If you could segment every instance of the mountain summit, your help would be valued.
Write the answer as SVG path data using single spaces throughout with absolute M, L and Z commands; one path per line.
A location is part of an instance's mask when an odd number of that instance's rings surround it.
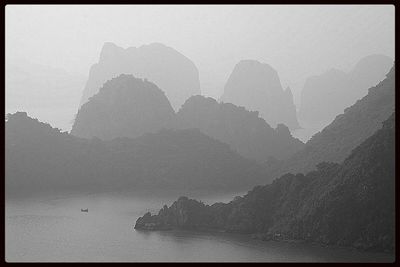
M 71 133 L 76 136 L 86 138 L 97 137 L 103 139 L 111 139 L 119 137 L 136 137 L 149 132 L 156 132 L 167 125 L 174 115 L 174 111 L 163 91 L 154 84 L 146 80 L 136 78 L 131 75 L 122 74 L 116 78 L 107 81 L 97 94 L 91 97 L 80 109 L 76 117 Z
M 82 95 L 81 105 L 88 101 L 89 98 L 97 92 L 104 82 L 121 74 L 132 74 L 136 77 L 149 79 L 162 88 L 174 108 L 177 109 L 182 105 L 187 98 L 200 93 L 199 73 L 196 67 L 192 61 L 177 51 L 172 48 L 159 43 L 154 43 L 137 47 L 122 48 L 110 42 L 106 42 L 101 50 L 99 62 L 93 65 L 90 70 L 89 77 Z
M 234 105 L 243 106 L 252 111 L 259 111 L 261 117 L 269 124 L 274 127 L 281 122 L 286 125 L 291 129 L 295 129 L 299 128 L 299 124 L 297 120 L 295 107 L 290 89 L 283 91 L 277 71 L 267 64 L 261 63 L 255 60 L 241 60 L 234 68 L 224 88 L 224 92 L 220 101 L 236 104 Z

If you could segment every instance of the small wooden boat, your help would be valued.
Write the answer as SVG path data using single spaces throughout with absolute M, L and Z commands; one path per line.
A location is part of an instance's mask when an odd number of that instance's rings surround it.
M 81 209 L 81 212 L 88 212 L 88 209 Z

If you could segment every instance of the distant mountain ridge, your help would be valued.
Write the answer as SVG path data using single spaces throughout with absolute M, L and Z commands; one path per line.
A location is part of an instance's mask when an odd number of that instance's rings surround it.
M 259 115 L 257 111 L 250 112 L 243 107 L 238 107 L 230 103 L 218 103 L 214 98 L 199 96 L 191 96 L 177 113 L 175 118 L 173 127 L 178 129 L 193 128 L 198 128 L 204 133 L 223 142 L 228 144 L 243 156 L 263 162 L 267 160 L 271 157 L 278 159 L 283 159 L 288 157 L 301 149 L 304 145 L 301 141 L 292 137 L 289 130 L 285 125 L 281 124 L 275 129 L 269 126 Z
M 293 97 L 290 88 L 283 90 L 277 71 L 267 64 L 261 63 L 255 60 L 242 60 L 235 66 L 226 83 L 224 88 L 224 92 L 221 97 L 221 101 L 227 103 L 232 103 L 239 106 L 243 106 L 250 111 L 259 111 L 261 117 L 269 124 L 274 127 L 280 123 L 287 125 L 292 130 L 300 127 L 297 120 L 296 109 L 293 101 Z
M 389 57 L 382 55 L 371 55 L 361 59 L 350 72 L 346 72 L 336 69 L 331 69 L 320 75 L 313 76 L 308 78 L 305 83 L 301 93 L 301 105 L 298 114 L 300 121 L 310 124 L 317 123 L 329 123 L 334 119 L 336 115 L 342 113 L 344 109 L 348 107 L 367 94 L 367 89 L 376 85 L 385 78 L 385 76 L 393 65 L 393 60 Z
M 258 112 L 249 112 L 245 108 L 226 103 L 219 103 L 215 100 L 198 95 L 190 97 L 176 114 L 173 110 L 162 90 L 152 83 L 146 80 L 137 79 L 132 75 L 123 74 L 105 83 L 98 93 L 90 98 L 79 110 L 70 134 L 80 137 L 87 138 L 97 137 L 104 140 L 108 140 L 119 137 L 137 137 L 143 134 L 155 132 L 161 129 L 188 129 L 197 128 L 205 134 L 227 144 L 243 156 L 261 162 L 265 162 L 271 158 L 280 159 L 285 159 L 301 149 L 304 145 L 301 141 L 292 137 L 288 128 L 280 123 L 276 130 L 270 127 L 262 118 L 258 117 Z
M 121 74 L 132 74 L 136 77 L 149 79 L 162 88 L 174 109 L 179 109 L 186 99 L 192 95 L 200 94 L 200 86 L 198 70 L 192 61 L 172 48 L 159 43 L 154 43 L 137 47 L 131 47 L 124 49 L 110 42 L 106 42 L 103 47 L 100 54 L 99 62 L 92 66 L 89 73 L 89 77 L 82 95 L 81 105 L 85 103 L 89 98 L 97 92 L 104 82 Z

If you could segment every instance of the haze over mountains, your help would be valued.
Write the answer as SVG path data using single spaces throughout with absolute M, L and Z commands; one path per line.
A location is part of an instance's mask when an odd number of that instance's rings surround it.
M 64 130 L 70 130 L 73 123 L 73 119 L 79 106 L 79 100 L 82 88 L 85 83 L 85 76 L 80 74 L 67 72 L 63 69 L 36 64 L 26 61 L 7 61 L 6 64 L 5 97 L 6 97 L 5 106 L 7 113 L 13 113 L 17 111 L 26 111 L 33 115 L 38 117 L 54 126 Z
M 78 111 L 78 107 L 84 103 L 99 90 L 106 81 L 121 74 L 133 73 L 136 78 L 144 78 L 154 83 L 164 92 L 175 111 L 179 111 L 182 104 L 191 96 L 200 94 L 200 83 L 199 74 L 195 65 L 191 60 L 170 47 L 157 43 L 124 49 L 110 42 L 104 43 L 100 56 L 99 62 L 93 65 L 81 97 L 81 104 L 77 103 L 78 92 L 84 83 L 84 76 L 68 74 L 64 71 L 30 64 L 21 64 L 7 63 L 7 88 L 6 92 L 8 100 L 6 104 L 7 112 L 14 112 L 20 110 L 25 110 L 37 115 L 40 119 L 65 130 L 70 130 L 73 122 L 74 113 Z M 221 101 L 245 107 L 248 111 L 258 111 L 260 116 L 273 128 L 282 123 L 289 127 L 292 134 L 305 142 L 347 107 L 367 93 L 367 89 L 382 80 L 394 61 L 387 56 L 375 54 L 365 57 L 356 64 L 353 70 L 346 73 L 337 69 L 333 69 L 322 75 L 310 77 L 305 84 L 302 95 L 302 104 L 297 115 L 290 87 L 283 89 L 277 72 L 270 66 L 254 60 L 241 60 L 235 67 L 225 85 L 224 92 L 220 97 Z M 46 105 L 54 107 L 53 112 L 46 112 Z M 47 97 L 37 97 L 42 91 Z M 43 100 L 44 104 L 39 107 L 36 103 Z M 51 87 L 52 94 L 48 93 Z
M 276 175 L 280 175 L 289 172 L 306 172 L 314 169 L 316 164 L 322 161 L 336 162 L 339 163 L 345 159 L 351 152 L 356 147 L 380 128 L 382 122 L 392 114 L 395 110 L 395 70 L 394 65 L 383 81 L 368 90 L 368 94 L 361 99 L 357 101 L 351 106 L 345 109 L 343 114 L 337 115 L 334 121 L 323 129 L 322 131 L 316 134 L 306 143 L 304 148 L 286 160 L 279 163 L 274 162 L 275 171 L 270 171 Z
M 304 173 L 315 169 L 317 164 L 323 161 L 340 163 L 350 155 L 351 151 L 379 129 L 381 124 L 394 110 L 394 84 L 395 71 L 393 67 L 385 79 L 375 87 L 370 88 L 366 96 L 347 109 L 322 131 L 305 144 L 292 137 L 287 127 L 280 124 L 275 130 L 256 114 L 229 103 L 218 103 L 215 99 L 196 96 L 189 98 L 176 115 L 163 92 L 154 83 L 127 75 L 121 75 L 107 82 L 79 111 L 71 134 L 62 133 L 48 125 L 27 117 L 27 113 L 16 113 L 9 116 L 6 123 L 6 162 L 8 182 L 13 188 L 37 186 L 44 188 L 89 186 L 92 182 L 100 188 L 107 188 L 111 182 L 114 186 L 123 186 L 126 181 L 129 185 L 154 186 L 168 185 L 172 187 L 187 188 L 213 187 L 225 190 L 241 188 L 261 182 L 265 183 L 287 172 Z M 268 163 L 263 168 L 251 159 Z M 77 138 L 72 135 L 77 135 L 91 140 Z
M 385 76 L 393 65 L 393 61 L 389 56 L 377 55 L 370 55 L 361 59 L 350 72 L 346 72 L 336 69 L 332 69 L 322 74 L 310 77 L 306 81 L 302 90 L 301 97 L 301 103 L 298 115 L 300 120 L 307 125 L 319 124 L 324 126 L 331 122 L 337 114 L 342 113 L 344 109 L 350 106 L 357 100 L 366 95 L 368 88 L 376 85 L 385 78 Z
M 190 95 L 176 113 L 165 92 L 150 80 L 138 78 L 131 74 L 120 74 L 104 83 L 78 110 L 71 133 L 63 132 L 28 116 L 25 112 L 10 113 L 6 119 L 6 185 L 8 197 L 44 194 L 48 192 L 79 192 L 83 193 L 137 191 L 193 192 L 197 191 L 232 192 L 254 189 L 226 204 L 217 203 L 210 206 L 182 196 L 170 207 L 164 206 L 156 216 L 147 213 L 136 221 L 135 229 L 156 230 L 176 228 L 193 229 L 205 229 L 252 234 L 264 240 L 292 239 L 314 241 L 322 244 L 347 246 L 378 251 L 394 252 L 394 204 L 395 70 L 394 65 L 382 81 L 368 89 L 369 93 L 348 107 L 320 132 L 316 134 L 305 144 L 292 136 L 289 127 L 279 121 L 283 120 L 292 125 L 292 130 L 298 127 L 291 89 L 282 90 L 276 71 L 267 65 L 254 61 L 242 61 L 236 67 L 227 83 L 223 98 L 230 97 L 243 100 L 245 92 L 251 96 L 246 100 L 248 105 L 259 99 L 269 99 L 263 114 L 276 124 L 275 129 L 261 116 L 261 112 L 199 95 Z M 377 59 L 373 57 L 363 60 L 352 73 L 352 84 L 365 87 L 380 75 L 378 71 L 366 81 L 355 82 L 370 73 L 369 65 Z M 279 108 L 289 112 L 281 117 Z M 258 101 L 260 109 L 264 101 Z
M 104 82 L 121 74 L 132 74 L 136 77 L 141 78 L 145 78 L 153 82 L 158 86 L 163 89 L 172 106 L 176 111 L 183 104 L 186 99 L 192 95 L 200 94 L 200 86 L 198 70 L 192 61 L 172 48 L 159 43 L 154 43 L 137 47 L 131 47 L 124 49 L 110 42 L 106 42 L 103 46 L 98 63 L 94 64 L 90 69 L 89 76 L 81 100 L 81 105 L 85 103 L 92 95 L 96 94 Z
M 5 9 L 6 104 L 5 117 L 5 259 L 9 262 L 364 262 L 396 262 L 396 162 L 395 13 L 394 4 L 373 5 L 8 5 Z
M 277 71 L 267 64 L 261 63 L 255 60 L 241 60 L 234 68 L 225 85 L 223 94 L 220 101 L 246 107 L 249 111 L 259 111 L 261 117 L 269 124 L 274 127 L 281 122 L 286 125 L 291 129 L 296 129 L 300 127 L 296 116 L 296 108 L 293 102 L 293 96 L 289 87 L 283 90 Z
M 216 100 L 198 95 L 190 97 L 176 114 L 161 89 L 151 82 L 135 78 L 131 75 L 121 75 L 105 83 L 98 93 L 82 106 L 77 115 L 71 133 L 79 137 L 89 138 L 96 137 L 107 140 L 119 137 L 137 137 L 145 133 L 155 132 L 163 128 L 178 129 L 192 129 L 197 128 L 205 134 L 227 144 L 243 156 L 260 162 L 264 162 L 271 158 L 282 159 L 289 157 L 305 145 L 299 140 L 292 137 L 287 126 L 281 125 L 276 129 L 271 128 L 263 119 L 258 117 L 258 112 L 249 112 L 245 108 L 236 106 L 232 104 L 217 103 Z
M 132 75 L 120 74 L 103 84 L 101 88 L 82 105 L 77 114 L 71 131 L 72 135 L 89 139 L 95 137 L 106 140 L 122 137 L 135 138 L 147 133 L 155 133 L 163 129 L 199 129 L 202 133 L 229 145 L 231 149 L 237 152 L 242 156 L 262 163 L 266 161 L 271 175 L 277 176 L 287 172 L 304 172 L 312 170 L 321 161 L 341 162 L 359 144 L 379 128 L 380 123 L 394 110 L 394 69 L 391 70 L 386 79 L 370 90 L 367 95 L 339 116 L 327 127 L 308 141 L 305 146 L 300 140 L 293 137 L 287 126 L 278 121 L 283 120 L 294 127 L 297 123 L 294 104 L 290 89 L 283 90 L 276 71 L 268 65 L 252 60 L 244 60 L 236 65 L 226 85 L 224 94 L 221 98 L 224 102 L 228 97 L 246 102 L 245 106 L 258 105 L 258 109 L 267 108 L 269 118 L 276 124 L 275 129 L 261 117 L 262 111 L 253 110 L 230 103 L 219 103 L 215 100 L 198 95 L 187 98 L 181 108 L 175 112 L 165 91 L 150 80 L 136 78 Z M 379 79 L 391 59 L 381 55 L 372 55 L 361 60 L 347 76 L 352 77 L 346 80 L 361 88 Z M 134 57 L 126 56 L 124 61 L 122 54 L 129 53 L 136 56 L 140 54 L 137 50 L 166 51 L 175 55 L 174 50 L 160 44 L 154 44 L 137 48 L 122 49 L 110 43 L 105 43 L 99 63 L 92 68 L 90 82 L 97 71 L 105 70 L 108 63 L 123 66 L 115 62 L 130 62 Z M 352 95 L 362 94 L 363 88 Z M 352 91 L 356 87 L 349 87 L 348 91 Z M 186 63 L 191 61 L 182 56 Z M 114 73 L 120 72 L 121 68 L 117 68 Z M 149 71 L 157 73 L 153 67 Z

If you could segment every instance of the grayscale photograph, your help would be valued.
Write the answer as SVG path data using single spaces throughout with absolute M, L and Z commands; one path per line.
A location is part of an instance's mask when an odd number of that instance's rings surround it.
M 5 242 L 5 262 L 205 262 L 326 263 L 369 262 L 390 263 L 395 262 L 395 5 L 388 5 L 39 5 L 7 4 L 5 8 Z

